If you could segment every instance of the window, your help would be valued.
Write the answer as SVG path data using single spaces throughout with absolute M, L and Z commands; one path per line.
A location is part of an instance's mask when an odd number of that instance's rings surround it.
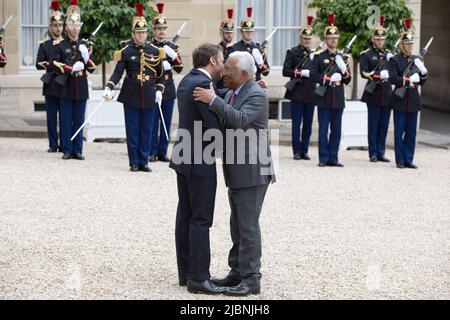
M 21 0 L 21 39 L 20 62 L 21 66 L 25 68 L 34 68 L 38 47 L 38 42 L 44 38 L 48 30 L 48 19 L 51 12 L 50 9 L 50 0 Z
M 256 30 L 255 35 L 255 41 L 261 43 L 274 29 L 278 30 L 271 40 L 267 48 L 269 63 L 272 67 L 282 67 L 287 49 L 298 44 L 298 33 L 303 21 L 303 0 L 238 0 L 236 7 L 238 11 L 237 18 L 238 20 L 237 25 L 248 16 L 246 8 L 250 6 L 253 7 L 253 18 L 255 21 Z M 238 33 L 238 38 L 240 41 L 240 36 Z

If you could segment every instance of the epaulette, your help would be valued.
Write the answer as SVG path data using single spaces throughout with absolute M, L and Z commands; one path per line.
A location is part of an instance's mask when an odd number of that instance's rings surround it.
M 124 51 L 127 47 L 128 49 L 128 45 L 127 45 L 120 50 L 115 51 L 114 54 L 114 61 L 118 61 L 122 60 L 122 51 Z
M 370 51 L 372 49 L 368 48 L 370 49 L 367 49 L 361 52 L 360 55 L 362 55 Z
M 164 49 L 165 48 L 158 48 L 159 52 L 159 56 L 162 60 L 163 59 L 166 57 L 166 53 Z
M 314 55 L 319 55 L 325 51 L 325 49 L 321 49 L 316 51 L 315 50 Z
M 65 39 L 61 39 L 59 40 L 53 40 L 53 45 L 58 45 Z

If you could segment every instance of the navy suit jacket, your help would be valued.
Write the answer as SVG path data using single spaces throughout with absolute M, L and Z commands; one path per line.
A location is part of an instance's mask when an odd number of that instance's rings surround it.
M 206 74 L 197 69 L 192 69 L 189 74 L 182 79 L 178 87 L 177 93 L 179 116 L 179 125 L 178 136 L 175 143 L 171 161 L 169 166 L 177 172 L 184 175 L 201 176 L 207 176 L 209 177 L 216 176 L 216 163 L 205 163 L 202 155 L 200 163 L 194 164 L 194 152 L 203 154 L 205 148 L 213 142 L 203 142 L 202 139 L 204 132 L 209 129 L 223 129 L 216 114 L 209 110 L 209 106 L 204 103 L 194 101 L 193 92 L 196 87 L 209 88 L 212 81 Z M 202 137 L 194 135 L 194 125 L 196 121 L 201 122 Z M 185 159 L 190 157 L 190 161 L 179 161 L 181 156 Z M 190 141 L 183 135 L 188 132 L 190 135 Z M 190 156 L 188 157 L 183 153 L 190 151 Z M 202 141 L 199 145 L 193 141 Z

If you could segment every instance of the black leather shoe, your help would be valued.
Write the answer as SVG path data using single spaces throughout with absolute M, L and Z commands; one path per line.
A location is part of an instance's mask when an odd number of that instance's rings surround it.
M 343 167 L 345 166 L 341 163 L 337 162 L 331 162 L 333 163 L 328 163 L 329 166 L 334 167 Z
M 179 286 L 183 287 L 187 286 L 187 279 L 184 277 L 179 277 Z
M 238 286 L 241 282 L 241 280 L 237 278 L 235 278 L 229 275 L 225 276 L 227 277 L 221 278 L 213 278 L 212 281 L 216 286 L 221 287 L 233 287 Z
M 168 155 L 161 155 L 159 156 L 158 157 L 158 161 L 168 163 L 166 162 L 170 162 L 170 159 L 166 156 Z
M 324 162 L 320 162 L 318 166 L 321 167 L 326 167 L 327 165 L 328 164 Z
M 301 157 L 302 160 L 310 161 L 311 159 L 308 154 L 302 154 Z
M 371 156 L 370 158 L 370 162 L 376 163 L 377 161 L 378 163 L 378 159 L 377 156 Z
M 300 154 L 294 154 L 293 159 L 296 160 L 301 160 L 302 158 Z
M 187 291 L 194 294 L 212 294 L 210 295 L 220 294 L 226 291 L 226 290 L 227 289 L 216 286 L 211 280 L 207 280 L 200 282 L 193 281 L 188 279 L 187 284 Z
M 158 160 L 157 156 L 151 156 L 149 159 L 150 162 L 157 162 Z
M 145 172 L 152 172 L 151 168 L 147 165 L 144 165 L 140 167 L 140 171 Z
M 417 169 L 419 168 L 415 165 L 411 163 L 412 164 L 406 164 L 405 167 L 411 169 Z
M 69 154 L 63 154 L 63 155 L 62 159 L 65 160 L 70 160 L 71 159 L 71 155 Z
M 54 148 L 52 147 L 48 149 L 47 152 L 50 153 L 54 153 L 58 152 L 58 148 Z
M 85 160 L 85 158 L 82 154 L 78 153 L 77 153 L 73 155 L 72 154 L 72 158 L 76 160 L 81 160 L 81 161 Z
M 406 168 L 405 167 L 405 165 L 403 164 L 397 164 L 397 168 L 402 169 Z
M 378 161 L 388 163 L 391 161 L 383 155 L 384 156 L 379 156 L 377 159 Z
M 130 167 L 130 171 L 133 172 L 138 172 L 139 171 L 139 167 L 135 165 L 133 165 Z
M 246 279 L 240 282 L 240 284 L 225 291 L 224 294 L 230 296 L 238 296 L 243 297 L 241 296 L 255 295 L 260 294 L 260 286 L 259 281 L 254 281 Z

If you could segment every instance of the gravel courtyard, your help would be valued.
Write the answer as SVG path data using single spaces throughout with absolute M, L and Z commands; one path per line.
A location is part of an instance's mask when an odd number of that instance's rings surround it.
M 177 285 L 174 233 L 177 199 L 175 173 L 164 164 L 156 163 L 151 174 L 129 172 L 125 143 L 98 143 L 85 145 L 86 162 L 63 161 L 60 154 L 46 154 L 47 142 L 43 139 L 16 139 L 0 138 L 0 299 L 227 299 L 223 297 L 193 296 Z M 261 218 L 263 241 L 263 265 L 262 294 L 252 299 L 450 299 L 450 151 L 421 147 L 416 152 L 417 171 L 396 169 L 394 164 L 373 164 L 368 162 L 366 151 L 342 151 L 340 159 L 346 168 L 317 168 L 317 148 L 310 150 L 314 161 L 291 161 L 291 148 L 280 147 L 280 164 L 277 184 L 270 186 Z M 227 195 L 220 169 L 214 226 L 211 230 L 212 256 L 212 275 L 221 276 L 227 272 L 226 260 L 230 245 Z M 389 149 L 388 156 L 393 159 L 393 151 Z

